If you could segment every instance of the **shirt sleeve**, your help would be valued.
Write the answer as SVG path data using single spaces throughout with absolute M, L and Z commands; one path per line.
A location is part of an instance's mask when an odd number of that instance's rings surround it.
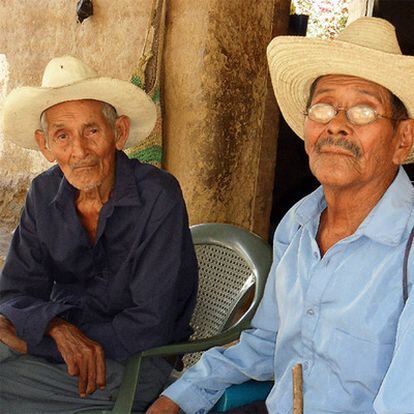
M 50 293 L 54 282 L 44 267 L 44 261 L 45 257 L 37 236 L 35 214 L 36 207 L 34 191 L 32 186 L 28 193 L 25 206 L 19 224 L 14 233 L 8 255 L 0 279 L 0 312 L 12 322 L 19 337 L 27 342 L 29 352 L 41 342 L 45 331 L 51 319 L 57 315 L 61 314 L 75 307 L 73 304 L 50 301 Z
M 86 335 L 103 346 L 107 357 L 116 360 L 123 360 L 139 351 L 169 343 L 186 340 L 190 333 L 189 322 L 195 305 L 198 276 L 197 263 L 188 222 L 186 209 L 181 195 L 175 198 L 175 204 L 168 200 L 172 194 L 161 194 L 145 232 L 145 237 L 135 252 L 136 256 L 132 262 L 135 268 L 131 270 L 131 280 L 129 286 L 132 297 L 133 306 L 127 308 L 117 314 L 111 322 L 83 324 L 80 328 Z M 187 332 L 183 337 L 177 337 L 177 332 Z

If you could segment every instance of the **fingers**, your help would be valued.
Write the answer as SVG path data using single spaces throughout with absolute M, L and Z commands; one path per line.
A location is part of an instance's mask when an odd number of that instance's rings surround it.
M 106 384 L 106 368 L 103 350 L 97 343 L 92 349 L 88 349 L 82 356 L 82 364 L 80 365 L 78 385 L 79 390 L 79 394 L 82 398 L 95 392 L 97 388 L 103 389 Z
M 88 363 L 88 359 L 85 360 L 85 361 L 81 363 L 79 367 L 78 386 L 78 388 L 79 394 L 82 398 L 87 396 L 87 390 L 91 391 L 91 387 L 89 384 L 89 372 L 90 368 Z
M 106 385 L 106 367 L 104 354 L 103 349 L 99 347 L 97 350 L 96 355 L 96 384 L 100 389 L 104 389 Z

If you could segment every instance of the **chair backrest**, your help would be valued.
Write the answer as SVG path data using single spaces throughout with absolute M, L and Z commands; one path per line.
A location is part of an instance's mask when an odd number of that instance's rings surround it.
M 248 292 L 254 289 L 254 297 L 252 302 L 239 320 L 241 329 L 247 327 L 262 296 L 266 279 L 271 265 L 272 256 L 270 246 L 258 236 L 244 229 L 229 224 L 207 223 L 190 227 L 192 235 L 199 266 L 199 287 L 196 306 L 191 322 L 194 332 L 190 340 L 212 337 L 231 327 L 236 321 L 235 316 L 240 310 L 240 305 L 245 302 Z M 187 355 L 184 359 L 185 367 L 191 366 L 199 359 L 200 353 Z

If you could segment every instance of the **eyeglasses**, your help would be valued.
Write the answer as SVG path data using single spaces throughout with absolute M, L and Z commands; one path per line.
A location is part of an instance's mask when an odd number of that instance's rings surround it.
M 357 105 L 346 109 L 342 108 L 338 108 L 326 103 L 318 103 L 309 107 L 307 111 L 303 114 L 312 120 L 319 123 L 326 124 L 332 120 L 340 111 L 344 111 L 347 119 L 351 124 L 360 126 L 363 125 L 367 125 L 377 120 L 377 118 L 381 118 L 393 120 L 393 118 L 388 117 L 378 114 L 375 109 L 368 105 Z

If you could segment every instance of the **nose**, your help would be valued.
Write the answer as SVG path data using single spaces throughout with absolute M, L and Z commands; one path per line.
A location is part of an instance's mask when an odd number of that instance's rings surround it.
M 350 131 L 349 122 L 346 116 L 346 115 L 345 111 L 341 110 L 336 114 L 336 116 L 335 117 L 331 119 L 327 125 L 327 132 L 331 135 L 337 136 L 341 136 L 345 137 L 345 136 L 349 135 Z
M 73 137 L 72 142 L 72 156 L 76 157 L 81 159 L 86 157 L 88 153 L 87 145 L 86 144 L 86 140 L 79 134 L 77 134 Z

